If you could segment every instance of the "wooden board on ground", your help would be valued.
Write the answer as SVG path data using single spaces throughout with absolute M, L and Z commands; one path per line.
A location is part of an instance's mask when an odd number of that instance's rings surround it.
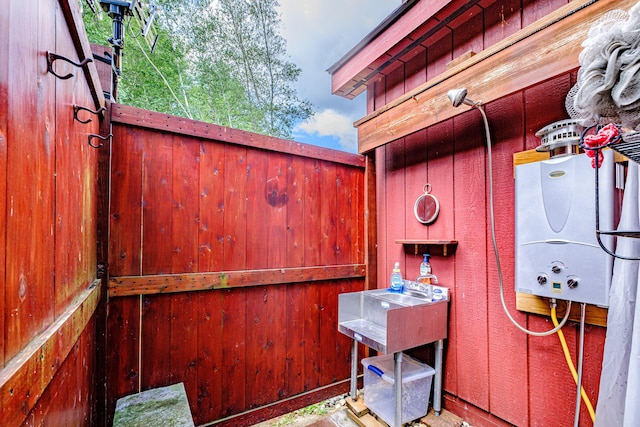
M 360 398 L 353 400 L 351 397 L 345 400 L 349 410 L 349 411 L 353 413 L 356 417 L 360 417 L 370 411 L 364 402 L 364 399 Z
M 353 412 L 347 411 L 348 416 L 357 423 L 360 427 L 384 427 L 388 425 L 379 421 L 369 413 L 367 413 L 360 417 L 356 416 Z
M 428 427 L 459 427 L 463 425 L 463 419 L 452 413 L 448 411 L 444 410 L 441 411 L 439 416 L 436 416 L 434 411 L 432 408 L 425 417 L 420 420 L 422 424 L 426 425 Z

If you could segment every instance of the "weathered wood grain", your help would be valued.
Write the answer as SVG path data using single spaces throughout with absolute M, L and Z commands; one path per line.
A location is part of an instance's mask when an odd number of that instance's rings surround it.
M 361 264 L 344 265 L 254 270 L 244 270 L 201 273 L 131 276 L 114 276 L 109 279 L 109 296 L 114 297 L 132 295 L 180 292 L 257 286 L 284 283 L 297 283 L 346 278 L 362 278 L 365 274 L 365 266 Z
M 61 365 L 72 350 L 94 314 L 100 295 L 100 281 L 95 281 L 92 286 L 82 292 L 77 297 L 53 323 L 34 339 L 24 346 L 0 372 L 0 391 L 2 410 L 0 414 L 0 424 L 5 425 L 21 425 L 30 411 L 35 405 L 59 370 Z M 89 387 L 88 383 L 82 386 Z
M 355 123 L 358 128 L 359 152 L 363 153 L 458 114 L 461 110 L 453 108 L 446 95 L 447 91 L 459 87 L 467 87 L 471 98 L 486 103 L 544 81 L 552 77 L 561 75 L 577 68 L 580 46 L 593 22 L 602 14 L 611 9 L 628 9 L 635 3 L 630 0 L 624 1 L 603 0 L 593 3 L 589 0 L 580 0 L 571 2 L 479 53 L 468 60 L 428 81 L 423 85 L 398 98 L 389 99 L 385 106 L 377 105 L 375 111 Z
M 305 144 L 299 142 L 271 137 L 246 131 L 229 128 L 209 123 L 195 121 L 189 119 L 136 108 L 120 104 L 114 104 L 111 111 L 111 118 L 113 122 L 163 131 L 168 131 L 188 136 L 198 137 L 206 140 L 210 140 L 257 148 L 263 150 L 280 152 L 304 157 L 320 159 L 358 166 L 364 166 L 364 159 L 360 156 L 351 153 Z

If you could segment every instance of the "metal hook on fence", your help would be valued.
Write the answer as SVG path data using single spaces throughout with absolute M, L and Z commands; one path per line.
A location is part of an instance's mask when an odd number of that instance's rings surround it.
M 86 111 L 95 115 L 97 115 L 105 111 L 106 111 L 106 107 L 102 107 L 96 111 L 92 110 L 89 108 L 77 105 L 73 105 L 74 113 L 74 119 L 81 123 L 85 124 L 90 122 L 93 120 L 90 118 L 86 120 L 81 120 L 78 116 L 78 112 L 81 111 Z
M 65 57 L 55 53 L 47 51 L 47 70 L 55 76 L 63 80 L 73 77 L 72 73 L 63 76 L 57 73 L 53 69 L 53 63 L 57 60 L 62 60 L 71 64 L 79 68 L 81 68 L 85 66 L 94 60 L 91 58 L 86 58 L 78 63 L 75 62 Z
M 92 139 L 96 138 L 105 141 L 109 140 L 112 136 L 112 134 L 103 137 L 103 136 L 95 134 L 89 134 L 88 137 L 88 143 L 91 147 L 95 148 L 99 148 L 103 146 L 103 143 L 101 142 L 97 145 L 92 143 Z

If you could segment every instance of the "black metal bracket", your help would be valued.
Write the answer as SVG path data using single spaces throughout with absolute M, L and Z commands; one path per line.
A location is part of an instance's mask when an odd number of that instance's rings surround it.
M 93 138 L 94 139 L 99 139 L 103 141 L 105 141 L 109 140 L 112 136 L 112 134 L 103 137 L 103 136 L 95 134 L 89 134 L 88 137 L 88 143 L 91 147 L 95 148 L 99 148 L 103 146 L 103 142 L 98 143 L 97 145 L 92 143 Z
M 85 124 L 91 122 L 92 120 L 91 118 L 84 120 L 80 119 L 78 116 L 78 112 L 81 111 L 86 111 L 92 114 L 97 115 L 101 114 L 102 112 L 106 111 L 106 107 L 102 107 L 99 109 L 94 111 L 86 107 L 81 106 L 73 104 L 74 114 L 74 119 L 81 123 Z
M 57 73 L 53 69 L 53 63 L 57 60 L 62 60 L 71 64 L 79 68 L 82 68 L 94 60 L 91 58 L 86 58 L 82 61 L 78 63 L 71 60 L 65 57 L 55 53 L 47 51 L 47 70 L 52 74 L 60 79 L 65 80 L 74 77 L 72 73 L 63 76 Z

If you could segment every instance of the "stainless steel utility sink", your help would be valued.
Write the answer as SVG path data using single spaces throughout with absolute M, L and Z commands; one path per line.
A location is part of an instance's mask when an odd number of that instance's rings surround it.
M 379 289 L 350 293 L 339 294 L 338 331 L 382 353 L 386 354 L 398 352 L 443 339 L 447 337 L 448 294 L 446 288 L 434 286 L 434 295 L 437 299 L 428 298 L 426 294 L 415 290 L 408 290 L 403 293 L 394 293 L 386 289 Z

